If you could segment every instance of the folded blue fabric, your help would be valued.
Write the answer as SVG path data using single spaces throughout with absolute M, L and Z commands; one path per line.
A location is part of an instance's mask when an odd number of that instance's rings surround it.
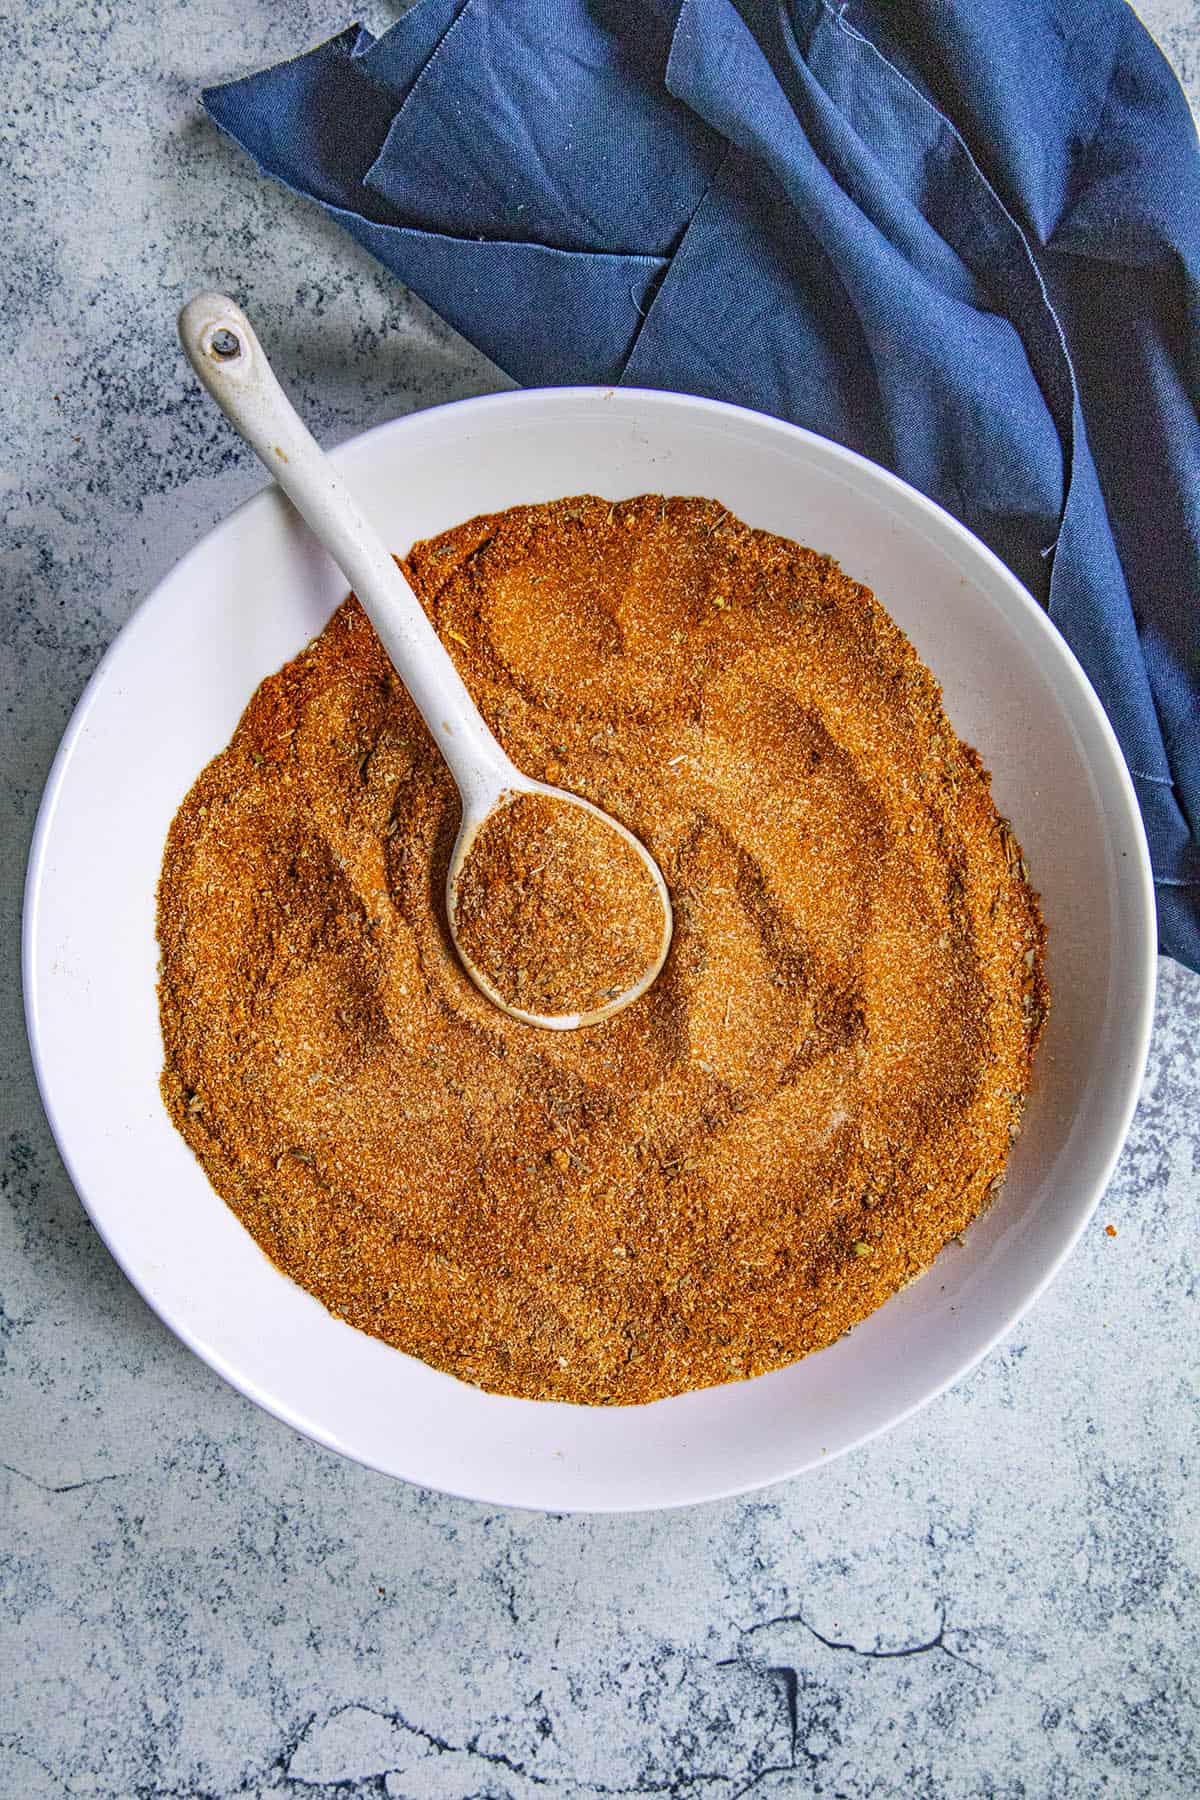
M 1187 106 L 1168 64 L 1121 0 L 850 0 L 422 0 L 381 38 L 354 27 L 299 59 L 205 93 L 210 114 L 270 173 L 317 202 L 520 383 L 615 382 L 678 389 L 749 405 L 835 438 L 894 470 L 975 530 L 1047 606 L 1101 695 L 1135 780 L 1154 860 L 1161 949 L 1200 971 L 1200 152 Z

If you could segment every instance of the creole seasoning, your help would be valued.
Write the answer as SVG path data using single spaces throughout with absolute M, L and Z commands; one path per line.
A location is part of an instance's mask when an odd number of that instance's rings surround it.
M 469 983 L 449 942 L 441 897 L 459 814 L 454 783 L 353 598 L 306 651 L 258 688 L 230 744 L 201 775 L 171 826 L 159 892 L 164 1099 L 219 1192 L 276 1264 L 351 1324 L 490 1391 L 591 1403 L 638 1402 L 775 1368 L 834 1340 L 927 1266 L 996 1193 L 1019 1121 L 1047 1000 L 1039 906 L 977 755 L 954 736 L 933 679 L 873 595 L 816 552 L 745 526 L 712 501 L 644 497 L 616 505 L 586 497 L 475 520 L 413 550 L 406 570 L 492 728 L 519 768 L 584 796 L 629 826 L 655 857 L 671 890 L 676 931 L 666 968 L 646 995 L 602 1027 L 543 1032 L 508 1019 Z

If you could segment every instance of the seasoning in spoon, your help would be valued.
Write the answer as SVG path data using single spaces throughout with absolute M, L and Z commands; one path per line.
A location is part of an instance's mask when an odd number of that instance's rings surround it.
M 659 893 L 641 857 L 627 839 L 587 808 L 543 794 L 522 794 L 487 819 L 472 844 L 459 877 L 455 900 L 456 934 L 461 950 L 503 1002 L 529 1014 L 557 1017 L 591 1013 L 631 989 L 654 963 L 662 943 L 665 917 Z

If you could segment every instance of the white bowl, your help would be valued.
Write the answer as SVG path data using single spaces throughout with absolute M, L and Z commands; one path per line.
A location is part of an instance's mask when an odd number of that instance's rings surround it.
M 199 770 L 227 742 L 254 687 L 315 635 L 344 594 L 345 582 L 275 490 L 251 499 L 180 563 L 122 630 L 81 698 L 47 782 L 28 869 L 24 952 L 28 1024 L 42 1097 L 65 1162 L 98 1231 L 139 1291 L 182 1340 L 249 1397 L 315 1440 L 390 1474 L 489 1502 L 562 1511 L 655 1508 L 747 1491 L 831 1458 L 901 1420 L 973 1366 L 1044 1288 L 1078 1237 L 1104 1189 L 1132 1116 L 1146 1057 L 1153 1001 L 1155 926 L 1149 860 L 1134 794 L 1112 731 L 1079 665 L 1040 607 L 993 555 L 945 513 L 886 472 L 834 444 L 755 413 L 665 392 L 585 389 L 516 392 L 447 406 L 382 426 L 341 447 L 334 460 L 397 550 L 479 513 L 589 490 L 614 500 L 647 491 L 716 497 L 749 523 L 821 548 L 876 591 L 943 685 L 950 719 L 993 772 L 996 803 L 1013 821 L 1045 906 L 1053 1003 L 1022 1134 L 1000 1200 L 928 1274 L 830 1349 L 766 1376 L 635 1408 L 587 1408 L 489 1396 L 340 1323 L 272 1266 L 216 1194 L 168 1118 L 157 1091 L 162 1054 L 156 1003 L 155 890 L 168 823 Z

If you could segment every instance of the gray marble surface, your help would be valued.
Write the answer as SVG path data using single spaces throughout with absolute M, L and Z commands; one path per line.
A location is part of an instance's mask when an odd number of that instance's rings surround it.
M 202 122 L 199 87 L 327 36 L 349 16 L 338 0 L 129 0 L 0 3 L 9 173 L 2 196 L 6 429 L 0 447 L 3 750 L 0 1299 L 0 1796 L 406 1796 L 411 1800 L 594 1795 L 730 1800 L 744 1793 L 843 1796 L 1176 1796 L 1200 1792 L 1196 1675 L 1196 1222 L 1200 1206 L 1200 980 L 1164 963 L 1149 1078 L 1127 1150 L 1094 1225 L 1046 1298 L 975 1374 L 900 1430 L 831 1467 L 755 1498 L 666 1515 L 594 1520 L 501 1513 L 390 1482 L 309 1445 L 238 1397 L 159 1326 L 108 1259 L 62 1172 L 43 1120 L 26 1056 L 16 958 L 21 876 L 37 798 L 59 735 L 88 673 L 139 597 L 261 477 L 186 376 L 172 326 L 180 298 L 202 285 L 229 286 L 250 305 L 304 409 L 330 442 L 402 410 L 502 385 L 502 378 L 312 210 L 262 180 Z M 1187 0 L 1156 0 L 1142 9 L 1196 99 L 1200 22 Z

